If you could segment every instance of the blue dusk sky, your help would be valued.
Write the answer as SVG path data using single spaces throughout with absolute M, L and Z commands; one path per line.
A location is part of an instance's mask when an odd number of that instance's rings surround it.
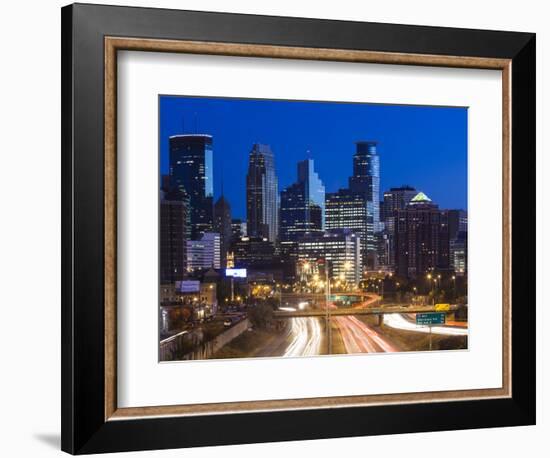
M 273 151 L 280 190 L 296 181 L 296 163 L 308 157 L 314 159 L 315 168 L 329 193 L 346 186 L 352 171 L 352 158 L 355 151 L 354 142 L 360 140 L 377 140 L 381 174 L 380 197 L 382 201 L 384 191 L 392 187 L 408 184 L 425 193 L 443 209 L 467 209 L 467 109 L 462 107 L 407 106 L 352 103 L 285 101 L 172 96 L 159 96 L 160 120 L 160 166 L 162 175 L 168 173 L 169 153 L 168 137 L 175 134 L 188 133 L 205 133 L 213 136 L 214 163 L 214 190 L 216 199 L 220 196 L 222 176 L 225 196 L 231 204 L 233 218 L 246 218 L 246 179 L 248 156 L 254 142 L 269 144 Z

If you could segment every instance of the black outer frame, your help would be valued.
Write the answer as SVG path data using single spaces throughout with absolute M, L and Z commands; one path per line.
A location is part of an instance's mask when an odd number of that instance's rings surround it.
M 536 369 L 535 324 L 535 34 L 508 32 L 279 17 L 79 4 L 62 7 L 62 437 L 62 450 L 76 454 L 356 436 L 535 424 Z M 512 59 L 512 336 L 512 398 L 503 399 L 249 413 L 104 421 L 104 410 L 104 61 L 104 36 L 190 40 L 445 55 Z

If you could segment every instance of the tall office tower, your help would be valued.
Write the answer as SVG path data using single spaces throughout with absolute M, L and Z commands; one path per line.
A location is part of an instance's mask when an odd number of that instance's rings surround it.
M 377 152 L 377 142 L 373 141 L 358 141 L 356 144 L 356 151 L 353 158 L 353 175 L 349 179 L 349 188 L 351 192 L 365 194 L 366 201 L 369 208 L 367 213 L 372 214 L 372 221 L 369 216 L 367 224 L 372 225 L 374 234 L 382 229 L 380 222 L 380 158 Z M 374 238 L 372 242 L 374 246 Z
M 188 201 L 184 193 L 178 191 L 162 192 L 162 197 L 160 203 L 160 284 L 172 284 L 176 281 L 182 280 L 186 271 L 186 241 L 188 237 L 189 222 Z
M 356 143 L 356 151 L 353 157 L 353 175 L 349 179 L 349 188 L 326 194 L 325 220 L 327 229 L 334 229 L 339 228 L 350 229 L 361 238 L 362 264 L 368 269 L 376 269 L 378 262 L 378 253 L 375 233 L 381 230 L 379 193 L 380 173 L 379 157 L 376 149 L 377 143 L 373 141 L 361 141 Z
M 314 161 L 311 159 L 307 159 L 298 163 L 298 182 L 304 183 L 307 197 L 309 201 L 310 210 L 313 208 L 321 210 L 320 215 L 320 228 L 324 230 L 325 224 L 325 188 L 317 172 L 314 171 Z M 313 217 L 309 217 L 319 226 L 317 216 Z
M 249 236 L 256 237 L 265 237 L 272 242 L 276 242 L 278 233 L 278 185 L 275 170 L 274 157 L 269 145 L 258 144 L 254 144 L 249 156 L 248 171 L 246 179 L 247 205 L 247 231 Z
M 317 231 L 322 231 L 324 227 L 325 189 L 323 184 L 314 170 L 314 163 L 312 159 L 307 159 L 298 163 L 297 172 L 297 182 L 289 186 L 281 192 L 280 205 L 280 231 L 279 235 L 281 242 L 287 242 L 294 241 L 305 234 Z
M 448 269 L 450 264 L 448 212 L 440 209 L 424 193 L 420 192 L 415 196 L 403 210 L 397 210 L 395 218 L 395 251 L 396 273 L 401 276 L 409 278 L 416 278 L 438 269 Z
M 222 196 L 217 201 L 214 206 L 214 210 L 213 227 L 215 232 L 220 234 L 220 254 L 221 266 L 225 268 L 227 265 L 227 254 L 230 248 L 232 237 L 232 231 L 231 208 L 229 203 L 222 194 Z
M 391 269 L 395 264 L 394 238 L 395 220 L 395 211 L 402 210 L 407 206 L 411 199 L 415 197 L 418 193 L 416 189 L 408 185 L 404 185 L 400 187 L 393 187 L 383 193 L 383 200 L 380 205 L 380 217 L 381 221 L 384 225 L 384 230 L 377 234 L 379 253 L 379 267 Z
M 366 207 L 364 196 L 360 194 L 350 192 L 350 189 L 341 189 L 336 192 L 326 194 L 325 210 L 326 220 L 326 229 L 349 229 L 361 237 L 366 239 L 367 229 L 365 222 L 367 215 L 367 205 Z
M 200 238 L 204 233 L 212 230 L 213 218 L 213 145 L 212 136 L 204 134 L 182 134 L 169 137 L 170 159 L 170 185 L 172 189 L 185 191 L 189 198 L 191 233 L 191 238 L 195 240 Z
M 202 235 L 200 240 L 188 240 L 186 244 L 187 246 L 187 267 L 188 271 L 192 271 L 196 269 L 206 269 L 211 268 L 218 269 L 221 267 L 220 250 L 220 234 L 211 232 L 207 232 Z
M 393 187 L 383 193 L 383 201 L 380 210 L 380 218 L 382 222 L 386 222 L 387 219 L 393 217 L 396 210 L 401 210 L 405 208 L 412 198 L 413 198 L 419 193 L 416 189 L 408 185 L 404 185 L 400 187 Z
M 327 231 L 314 234 L 308 234 L 302 237 L 297 243 L 297 251 L 298 265 L 302 266 L 307 265 L 310 272 L 315 273 L 320 261 L 329 262 L 331 279 L 341 279 L 357 285 L 361 278 L 361 260 L 360 237 L 348 229 L 328 229 Z

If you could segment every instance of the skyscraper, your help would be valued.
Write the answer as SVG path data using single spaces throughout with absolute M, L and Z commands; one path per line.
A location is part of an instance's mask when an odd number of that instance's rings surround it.
M 249 156 L 248 171 L 246 181 L 247 205 L 247 227 L 248 235 L 254 237 L 266 237 L 269 241 L 274 242 L 277 240 L 278 230 L 278 185 L 275 170 L 274 157 L 269 145 L 258 144 L 254 144 Z
M 356 151 L 353 157 L 353 174 L 349 179 L 349 185 L 347 189 L 341 189 L 334 193 L 326 194 L 326 229 L 332 229 L 339 228 L 350 229 L 361 238 L 362 264 L 369 269 L 373 269 L 377 267 L 378 254 L 375 233 L 381 230 L 380 217 L 379 187 L 380 179 L 380 164 L 377 152 L 377 143 L 373 141 L 361 141 L 356 143 Z
M 298 163 L 298 182 L 304 183 L 307 197 L 308 197 L 310 209 L 314 207 L 319 207 L 321 210 L 321 221 L 320 228 L 324 230 L 325 224 L 325 188 L 317 172 L 314 171 L 314 161 L 311 159 L 307 159 Z
M 182 134 L 169 137 L 170 159 L 170 186 L 174 189 L 186 192 L 189 198 L 190 214 L 191 238 L 195 240 L 205 233 L 212 230 L 213 218 L 213 145 L 212 136 L 204 134 Z
M 368 213 L 372 215 L 367 222 L 368 226 L 372 225 L 372 233 L 380 231 L 380 159 L 377 150 L 377 141 L 358 141 L 356 144 L 356 151 L 353 158 L 353 175 L 349 179 L 349 187 L 351 192 L 364 194 L 368 208 Z M 368 242 L 373 244 L 372 249 L 374 249 L 374 238 Z
M 325 187 L 314 170 L 314 163 L 312 159 L 307 159 L 298 163 L 297 172 L 297 182 L 289 186 L 281 192 L 280 207 L 280 231 L 279 235 L 282 242 L 295 241 L 301 236 L 307 233 L 324 230 Z
M 408 185 L 404 185 L 400 187 L 393 187 L 383 193 L 383 200 L 380 207 L 380 219 L 384 227 L 382 231 L 376 234 L 378 242 L 379 252 L 378 260 L 379 262 L 379 268 L 390 269 L 394 267 L 395 263 L 395 248 L 394 244 L 395 234 L 395 211 L 405 209 L 408 204 L 418 193 L 416 189 Z
M 186 241 L 188 238 L 189 222 L 188 215 L 188 201 L 185 194 L 179 191 L 166 192 L 162 191 L 160 205 L 160 284 L 169 284 L 179 280 L 182 280 L 186 271 Z
M 393 187 L 383 193 L 383 202 L 380 211 L 380 217 L 381 221 L 386 222 L 387 218 L 393 217 L 396 210 L 401 210 L 405 208 L 412 198 L 413 198 L 419 193 L 415 188 L 407 185 L 404 185 L 400 187 Z
M 337 229 L 348 229 L 352 231 L 360 237 L 362 241 L 363 258 L 366 252 L 366 246 L 364 242 L 367 238 L 367 233 L 369 228 L 366 223 L 368 216 L 368 208 L 363 194 L 354 193 L 347 189 L 341 189 L 336 192 L 326 194 L 326 230 Z
M 214 210 L 213 227 L 215 232 L 220 234 L 220 250 L 221 266 L 226 268 L 227 252 L 229 251 L 232 237 L 232 231 L 231 208 L 229 203 L 222 193 L 222 195 L 217 201 L 214 206 Z
M 440 209 L 424 193 L 420 192 L 415 196 L 403 210 L 397 210 L 395 220 L 395 251 L 396 273 L 401 276 L 411 278 L 418 277 L 437 269 L 448 269 L 450 264 L 448 212 Z

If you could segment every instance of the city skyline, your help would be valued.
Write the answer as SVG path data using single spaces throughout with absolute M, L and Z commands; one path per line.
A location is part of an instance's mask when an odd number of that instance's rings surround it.
M 233 218 L 246 219 L 246 178 L 249 153 L 255 142 L 269 145 L 275 159 L 275 170 L 279 192 L 296 181 L 295 172 L 297 163 L 306 159 L 314 159 L 316 170 L 328 193 L 347 187 L 348 178 L 352 175 L 352 165 L 345 157 L 353 157 L 356 141 L 373 140 L 377 142 L 382 171 L 380 178 L 380 201 L 387 189 L 407 184 L 427 193 L 444 208 L 467 209 L 467 110 L 462 108 L 358 104 L 329 102 L 308 102 L 161 96 L 159 101 L 160 115 L 160 161 L 161 173 L 168 174 L 169 136 L 197 133 L 212 135 L 214 201 L 221 196 L 222 180 L 224 184 L 224 196 L 231 205 Z M 352 120 L 351 125 L 342 129 L 342 134 L 319 139 L 319 132 L 328 133 L 323 125 L 335 128 L 341 121 L 329 119 L 349 111 L 346 121 Z M 418 132 L 403 140 L 402 130 Z M 298 118 L 307 120 L 300 126 L 295 122 Z M 267 130 L 263 123 L 272 124 Z M 339 152 L 330 154 L 336 147 Z M 316 126 L 314 119 L 322 124 Z M 300 144 L 306 149 L 300 151 Z
M 160 97 L 160 193 L 159 326 L 160 360 L 210 359 L 273 356 L 303 356 L 467 348 L 468 329 L 467 316 L 468 229 L 467 200 L 467 109 L 287 101 Z M 426 333 L 426 324 L 439 324 L 437 337 Z

